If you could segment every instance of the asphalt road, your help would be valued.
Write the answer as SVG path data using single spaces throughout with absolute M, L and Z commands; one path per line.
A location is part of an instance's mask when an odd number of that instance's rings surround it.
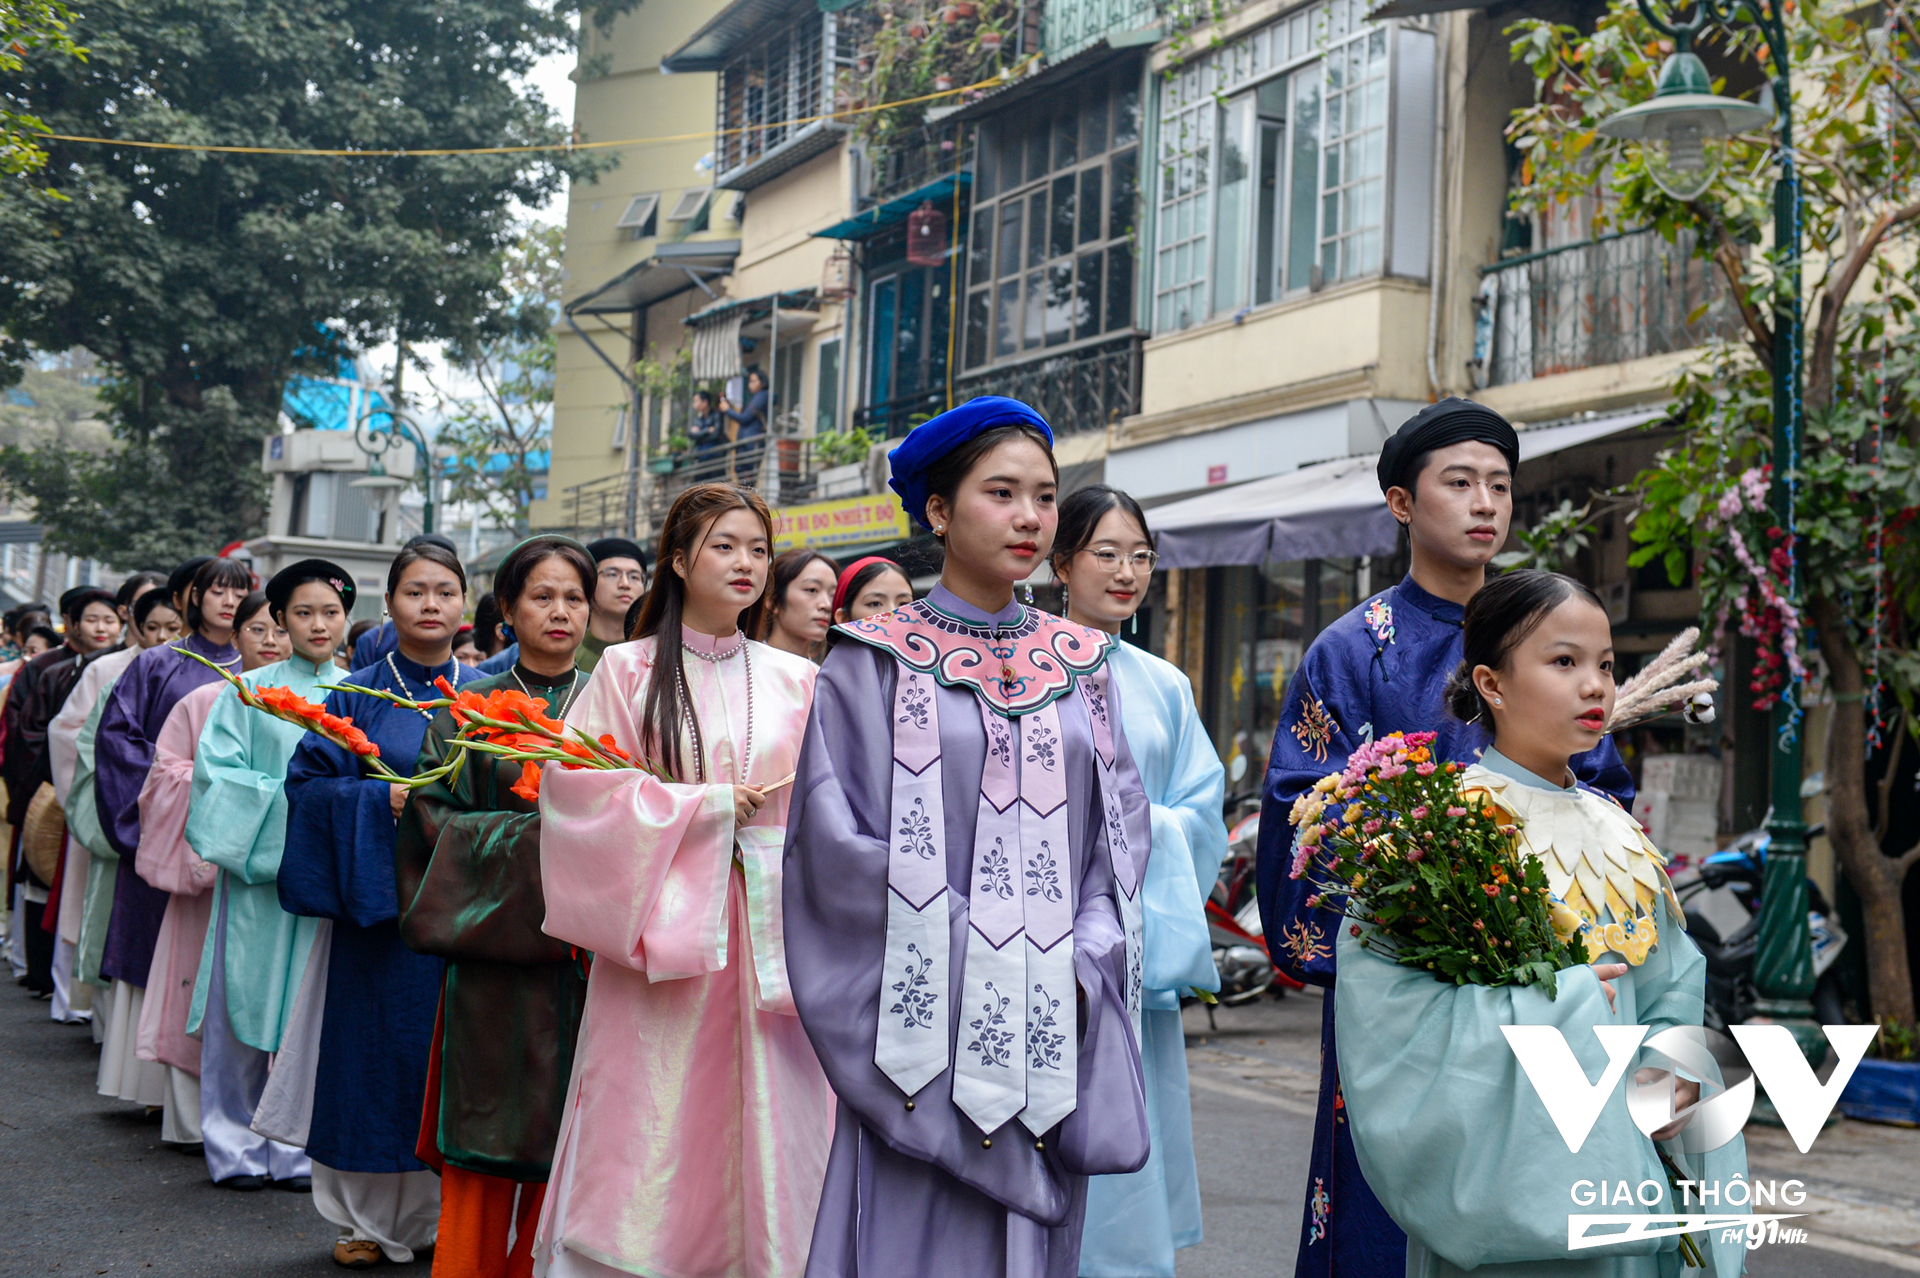
M 0 1235 L 0 1275 L 111 1275 L 274 1278 L 339 1274 L 329 1257 L 333 1230 L 314 1213 L 309 1197 L 274 1191 L 240 1194 L 210 1186 L 201 1159 L 162 1144 L 158 1118 L 94 1093 L 97 1052 L 86 1026 L 52 1026 L 45 1005 L 11 986 L 0 986 L 0 1201 L 10 1209 L 11 1227 Z M 1218 1013 L 1210 1026 L 1203 1008 L 1188 1009 L 1187 1024 L 1206 1239 L 1180 1256 L 1180 1278 L 1290 1278 L 1294 1267 L 1318 1062 L 1319 1001 L 1311 994 Z M 1763 1278 L 1895 1278 L 1920 1271 L 1920 1252 L 1893 1254 L 1862 1247 L 1869 1258 L 1800 1245 L 1762 1249 L 1751 1256 L 1750 1272 Z M 407 1267 L 424 1278 L 427 1265 Z

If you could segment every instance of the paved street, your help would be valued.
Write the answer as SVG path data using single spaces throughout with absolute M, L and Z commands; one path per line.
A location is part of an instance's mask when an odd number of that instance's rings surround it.
M 339 1273 L 327 1256 L 332 1234 L 304 1197 L 272 1191 L 241 1195 L 210 1187 L 200 1160 L 162 1145 L 158 1120 L 93 1093 L 95 1052 L 87 1028 L 51 1026 L 46 1007 L 9 986 L 0 991 L 0 1195 L 15 1219 L 0 1246 L 0 1273 L 289 1278 Z M 1218 1009 L 1211 1027 L 1202 1007 L 1187 1011 L 1196 1136 L 1206 1211 L 1206 1242 L 1181 1256 L 1180 1278 L 1291 1278 L 1317 1074 L 1319 999 L 1310 993 L 1242 1009 Z M 1804 1164 L 1781 1133 L 1750 1129 L 1755 1174 L 1797 1175 L 1808 1181 L 1820 1245 L 1764 1248 L 1751 1258 L 1751 1272 L 1761 1278 L 1893 1278 L 1920 1271 L 1920 1211 L 1912 1169 L 1920 1164 L 1920 1133 L 1849 1122 L 1827 1133 Z

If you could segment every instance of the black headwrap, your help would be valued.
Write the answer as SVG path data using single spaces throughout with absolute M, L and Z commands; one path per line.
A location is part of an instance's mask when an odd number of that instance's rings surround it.
M 167 589 L 170 598 L 178 597 L 186 591 L 200 568 L 211 561 L 212 556 L 198 556 L 187 560 L 175 568 L 168 578 Z
M 585 549 L 597 564 L 609 558 L 629 558 L 640 564 L 643 569 L 649 568 L 649 559 L 645 551 L 634 541 L 621 537 L 606 537 L 587 543 Z
M 1484 442 L 1504 454 L 1510 471 L 1517 477 L 1519 458 L 1517 433 L 1508 421 L 1492 409 L 1464 399 L 1449 397 L 1427 406 L 1401 426 L 1384 444 L 1376 468 L 1382 493 L 1396 486 L 1413 492 L 1420 459 L 1433 450 L 1467 442 Z
M 341 567 L 325 559 L 313 558 L 300 561 L 281 570 L 263 588 L 275 617 L 284 614 L 293 593 L 298 586 L 307 582 L 319 582 L 327 585 L 339 595 L 343 609 L 351 613 L 357 593 L 353 578 Z

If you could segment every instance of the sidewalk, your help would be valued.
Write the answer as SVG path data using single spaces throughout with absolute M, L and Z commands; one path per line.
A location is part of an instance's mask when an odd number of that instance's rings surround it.
M 1801 1154 L 1785 1130 L 1750 1122 L 1745 1129 L 1751 1178 L 1800 1179 L 1809 1193 L 1804 1210 L 1810 1245 L 1920 1274 L 1920 1130 L 1845 1119 L 1821 1133 L 1808 1153 Z

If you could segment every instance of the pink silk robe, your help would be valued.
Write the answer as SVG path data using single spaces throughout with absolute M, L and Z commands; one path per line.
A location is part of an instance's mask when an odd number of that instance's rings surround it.
M 796 1012 L 786 974 L 781 918 L 781 874 L 789 788 L 776 791 L 748 824 L 736 830 L 732 795 L 748 726 L 748 690 L 740 655 L 715 664 L 688 653 L 684 674 L 707 745 L 709 784 L 666 784 L 643 772 L 545 769 L 542 781 L 541 866 L 548 934 L 594 952 L 583 1025 L 535 1251 L 544 1260 L 561 1248 L 630 1272 L 724 1278 L 786 1278 L 803 1273 L 831 1139 L 834 1099 Z M 811 700 L 815 668 L 805 660 L 750 643 L 752 732 L 745 781 L 764 786 L 794 773 Z M 639 724 L 656 644 L 650 639 L 608 648 L 568 721 L 639 755 Z M 712 652 L 713 639 L 684 632 L 688 644 Z M 684 772 L 693 770 L 683 730 Z
M 139 1025 L 136 1053 L 139 1059 L 158 1062 L 199 1075 L 201 1045 L 185 1031 L 213 902 L 211 889 L 217 870 L 189 847 L 185 835 L 197 742 L 216 698 L 228 687 L 223 679 L 191 691 L 169 713 L 156 742 L 154 762 L 139 795 L 140 837 L 134 868 L 144 881 L 171 894 L 162 920 Z

